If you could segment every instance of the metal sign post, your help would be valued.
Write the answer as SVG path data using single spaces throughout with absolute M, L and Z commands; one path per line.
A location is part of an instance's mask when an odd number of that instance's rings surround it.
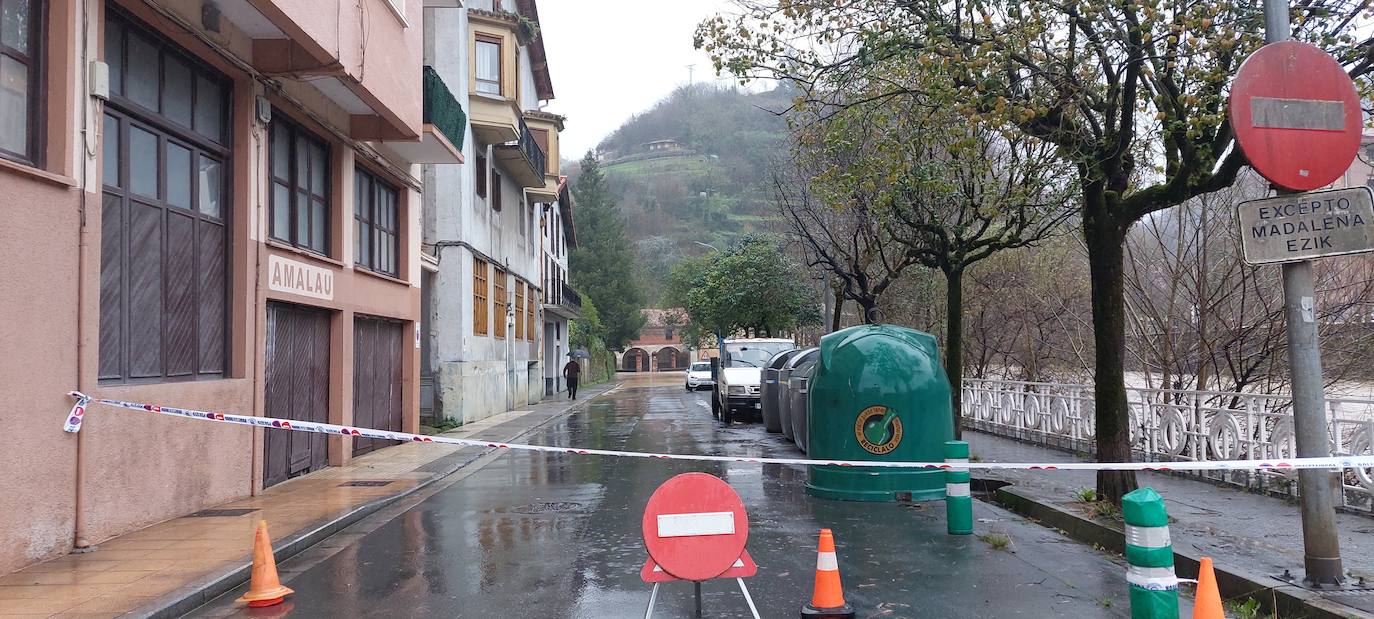
M 1286 239 L 1282 246 L 1303 259 L 1283 263 L 1282 270 L 1297 456 L 1301 457 L 1330 455 L 1326 427 L 1324 393 L 1318 336 L 1312 264 L 1299 239 L 1295 250 Z M 1334 497 L 1339 488 L 1335 474 L 1327 470 L 1305 469 L 1298 472 L 1304 545 L 1305 580 L 1314 585 L 1339 584 L 1344 576 L 1336 527 Z M 1266 44 L 1287 41 L 1290 36 L 1290 12 L 1288 0 L 1264 0 Z M 1242 230 L 1242 238 L 1252 240 L 1255 230 Z M 1280 191 L 1280 198 L 1297 199 L 1293 192 Z M 1344 127 L 1346 131 L 1359 131 L 1358 120 L 1352 128 L 1347 120 Z M 1307 153 L 1284 150 L 1283 156 L 1301 156 Z M 1348 166 L 1354 155 L 1353 150 L 1344 165 Z M 1285 209 L 1279 212 L 1287 218 L 1291 213 Z M 1293 212 L 1300 222 L 1304 213 Z

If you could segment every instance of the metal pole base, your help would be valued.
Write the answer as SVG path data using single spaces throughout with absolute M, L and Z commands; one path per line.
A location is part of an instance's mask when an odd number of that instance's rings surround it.
M 1342 561 L 1340 557 L 1326 558 L 1306 556 L 1304 560 L 1305 571 L 1304 582 L 1316 588 L 1324 586 L 1340 586 L 1344 581 L 1344 575 L 1342 571 Z

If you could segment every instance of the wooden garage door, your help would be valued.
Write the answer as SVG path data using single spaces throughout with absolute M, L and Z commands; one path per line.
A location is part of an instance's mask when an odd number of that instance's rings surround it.
M 402 365 L 403 325 L 398 322 L 372 318 L 356 318 L 355 322 L 354 377 L 353 402 L 354 426 L 398 432 L 402 430 Z M 354 456 L 397 443 L 392 441 L 354 437 Z
M 273 302 L 267 306 L 265 413 L 271 417 L 324 423 L 328 421 L 329 395 L 329 328 L 330 316 L 328 312 L 290 304 Z M 264 488 L 327 466 L 327 443 L 325 434 L 268 429 L 265 436 Z

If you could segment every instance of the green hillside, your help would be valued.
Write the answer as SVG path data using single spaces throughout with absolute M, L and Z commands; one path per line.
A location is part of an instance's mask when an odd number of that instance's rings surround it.
M 771 164 L 783 152 L 786 136 L 786 122 L 775 113 L 789 105 L 790 97 L 780 89 L 759 94 L 701 85 L 680 88 L 650 109 L 632 118 L 599 144 L 598 150 L 612 195 L 622 207 L 628 236 L 636 244 L 643 286 L 651 305 L 657 305 L 669 268 L 682 256 L 708 251 L 700 242 L 724 249 L 742 234 L 773 229 L 776 219 L 769 190 Z

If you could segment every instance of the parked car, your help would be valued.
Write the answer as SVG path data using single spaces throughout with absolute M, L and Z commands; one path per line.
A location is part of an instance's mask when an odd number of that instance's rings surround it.
M 761 389 L 762 369 L 776 353 L 796 347 L 791 339 L 757 338 L 725 339 L 723 349 L 723 356 L 717 374 L 717 383 L 712 401 L 712 415 L 728 424 L 737 416 L 761 419 Z
M 712 377 L 710 362 L 703 361 L 694 363 L 688 368 L 685 386 L 688 391 L 694 391 L 702 389 L 710 389 L 715 385 L 715 381 Z

